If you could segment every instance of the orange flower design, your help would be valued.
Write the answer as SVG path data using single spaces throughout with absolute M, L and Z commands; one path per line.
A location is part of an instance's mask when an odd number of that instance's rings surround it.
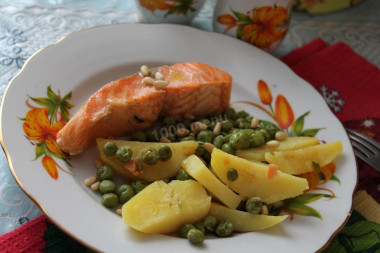
M 49 140 L 49 146 L 53 146 L 55 142 L 56 136 L 58 132 L 65 124 L 63 118 L 58 122 L 52 125 L 51 125 L 49 120 L 48 115 L 49 108 L 36 108 L 27 112 L 25 121 L 23 124 L 23 128 L 26 135 L 28 139 L 38 142 L 44 142 Z
M 56 141 L 56 137 L 58 133 L 65 125 L 69 118 L 69 113 L 68 111 L 72 106 L 67 100 L 71 98 L 71 93 L 69 93 L 62 98 L 51 90 L 50 86 L 48 86 L 47 91 L 48 98 L 37 98 L 29 97 L 32 101 L 44 107 L 38 107 L 32 106 L 26 99 L 26 105 L 31 109 L 26 114 L 25 118 L 20 119 L 24 121 L 23 128 L 25 135 L 35 146 L 35 160 L 42 156 L 43 156 L 41 161 L 44 168 L 53 179 L 58 180 L 58 168 L 67 173 L 71 174 L 71 172 L 65 170 L 55 161 L 53 157 L 63 160 L 71 167 L 65 154 L 61 150 Z
M 173 1 L 161 0 L 140 0 L 140 5 L 153 12 L 157 10 L 167 10 L 173 7 L 174 5 Z
M 266 82 L 262 80 L 259 80 L 257 86 L 258 91 L 261 102 L 266 105 L 270 105 L 272 102 L 272 94 Z
M 275 103 L 275 110 L 277 118 L 277 121 L 281 129 L 286 129 L 291 126 L 294 120 L 294 114 L 292 109 L 289 103 L 286 98 L 282 95 L 281 94 L 277 96 Z
M 263 6 L 254 9 L 246 14 L 232 10 L 233 15 L 229 14 L 223 14 L 217 17 L 217 21 L 222 24 L 227 26 L 225 32 L 232 27 L 237 26 L 236 34 L 238 38 L 243 40 L 260 48 L 268 49 L 276 42 L 281 40 L 287 32 L 289 23 L 289 14 L 287 8 L 280 6 Z
M 275 7 L 265 6 L 253 10 L 251 14 L 251 19 L 253 23 L 248 25 L 244 26 L 242 30 L 242 39 L 247 42 L 261 48 L 269 49 L 273 43 L 278 41 L 282 39 L 287 31 L 287 25 L 283 26 L 288 22 L 289 18 L 287 10 L 283 7 Z

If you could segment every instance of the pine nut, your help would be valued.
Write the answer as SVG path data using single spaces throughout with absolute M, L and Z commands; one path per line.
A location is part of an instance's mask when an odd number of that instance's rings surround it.
M 99 188 L 100 182 L 99 181 L 94 183 L 90 186 L 90 187 L 92 191 L 97 191 Z
M 179 137 L 184 137 L 189 135 L 190 131 L 187 129 L 183 127 L 179 128 L 178 128 L 176 132 L 176 135 Z
M 221 131 L 222 123 L 218 121 L 215 126 L 213 130 L 213 132 L 215 135 L 219 135 Z
M 156 72 L 155 75 L 155 79 L 160 80 L 164 80 L 164 77 L 162 73 L 160 72 Z
M 271 148 L 275 148 L 279 146 L 280 145 L 279 141 L 275 140 L 270 140 L 272 141 L 268 141 L 266 144 L 267 146 Z
M 169 139 L 165 137 L 161 137 L 160 140 L 160 142 L 165 143 L 171 143 L 170 139 Z
M 255 117 L 253 117 L 250 124 L 251 128 L 256 128 L 257 127 L 259 123 L 259 119 Z
M 204 143 L 204 146 L 205 150 L 211 154 L 213 150 L 215 147 L 213 144 L 209 143 Z
M 154 85 L 155 80 L 151 77 L 144 77 L 142 81 L 143 81 L 144 84 L 153 85 Z
M 277 133 L 276 131 L 275 138 L 277 141 L 282 141 L 286 139 L 287 138 L 287 134 L 283 131 L 278 131 Z
M 88 187 L 89 187 L 94 183 L 96 182 L 96 177 L 90 177 L 86 179 L 85 178 L 84 184 Z
M 264 215 L 269 215 L 269 211 L 266 205 L 263 205 L 262 207 L 261 214 Z
M 155 80 L 153 84 L 157 89 L 162 89 L 168 86 L 169 85 L 168 81 L 164 80 Z
M 117 209 L 116 212 L 119 216 L 122 216 L 122 210 L 121 209 Z
M 198 122 L 195 122 L 191 124 L 191 128 L 193 132 L 197 132 L 200 131 L 205 130 L 207 129 L 207 125 L 201 122 L 197 121 Z
M 148 66 L 144 65 L 142 67 L 141 65 L 140 71 L 143 76 L 148 76 L 149 74 L 149 70 Z
M 184 118 L 190 120 L 194 120 L 195 118 L 195 116 L 193 114 L 187 113 L 184 115 Z

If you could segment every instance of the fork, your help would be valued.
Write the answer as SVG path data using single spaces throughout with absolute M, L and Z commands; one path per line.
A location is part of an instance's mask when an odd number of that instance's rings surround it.
M 346 130 L 351 141 L 353 148 L 354 146 L 355 155 L 369 165 L 375 169 L 375 170 L 380 171 L 380 143 L 374 140 L 367 136 L 356 131 L 350 129 L 346 129 Z

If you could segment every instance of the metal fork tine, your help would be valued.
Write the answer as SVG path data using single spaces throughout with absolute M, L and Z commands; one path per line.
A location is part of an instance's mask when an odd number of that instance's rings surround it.
M 353 146 L 356 152 L 354 153 L 361 159 L 367 158 L 369 157 L 368 152 L 369 151 L 365 149 L 361 144 L 362 143 L 360 143 L 355 140 L 353 140 L 351 139 L 352 146 Z
M 354 131 L 350 129 L 345 129 L 352 135 L 363 139 L 369 143 L 371 143 L 373 146 L 374 147 L 378 150 L 380 150 L 380 144 L 378 142 L 367 136 L 358 132 Z
M 377 151 L 375 147 L 373 147 L 369 142 L 368 144 L 367 140 L 364 140 L 357 137 L 355 135 L 349 134 L 349 136 L 351 140 L 357 142 L 357 145 L 359 149 L 359 144 L 362 152 L 365 153 L 371 152 L 372 155 L 375 155 Z M 365 150 L 366 149 L 368 150 Z

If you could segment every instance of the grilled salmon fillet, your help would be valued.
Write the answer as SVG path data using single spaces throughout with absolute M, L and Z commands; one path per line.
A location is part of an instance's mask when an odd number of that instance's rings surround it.
M 179 63 L 169 66 L 160 67 L 155 70 L 160 72 L 167 83 L 167 87 L 159 88 L 146 84 L 143 80 L 143 76 L 136 74 L 108 83 L 92 95 L 79 110 L 59 132 L 57 136 L 57 143 L 63 151 L 71 155 L 76 155 L 95 143 L 96 138 L 116 137 L 153 126 L 160 116 L 173 116 L 180 118 L 187 113 L 197 116 L 204 116 L 213 111 L 223 111 L 229 107 L 232 79 L 228 73 L 214 67 L 201 63 Z

